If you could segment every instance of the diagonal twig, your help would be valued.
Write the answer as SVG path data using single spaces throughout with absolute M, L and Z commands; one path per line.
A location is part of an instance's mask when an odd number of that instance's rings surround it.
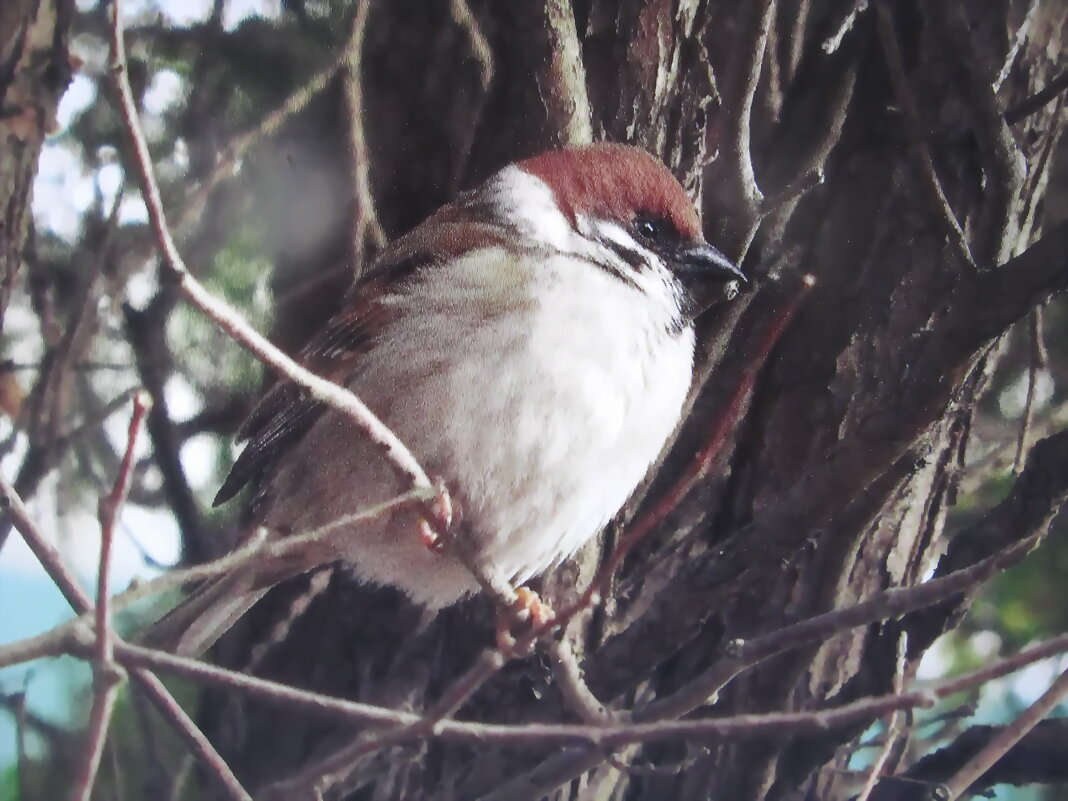
M 316 399 L 343 413 L 371 442 L 378 446 L 384 459 L 409 486 L 428 489 L 433 486 L 425 472 L 409 449 L 353 393 L 317 375 L 291 359 L 252 328 L 233 307 L 215 297 L 191 274 L 178 250 L 167 221 L 146 141 L 138 119 L 138 114 L 127 74 L 119 0 L 114 0 L 112 8 L 109 64 L 120 101 L 120 110 L 134 153 L 149 218 L 162 256 L 161 265 L 175 282 L 181 295 L 254 356 L 300 386 Z M 439 523 L 437 515 L 429 514 L 434 523 Z
M 358 0 L 345 50 L 347 58 L 341 72 L 346 113 L 348 118 L 347 130 L 350 150 L 349 158 L 352 183 L 356 204 L 352 226 L 350 243 L 352 263 L 350 267 L 354 272 L 364 270 L 368 241 L 376 251 L 386 243 L 386 235 L 378 216 L 370 182 L 370 160 L 364 124 L 365 113 L 362 78 L 362 61 L 367 22 L 372 0 Z
M 924 13 L 928 16 L 948 55 L 952 78 L 959 88 L 968 109 L 986 177 L 986 189 L 978 233 L 980 244 L 976 249 L 978 265 L 999 266 L 1011 256 L 1019 225 L 1017 211 L 1021 202 L 1020 191 L 1025 181 L 1026 165 L 1009 125 L 1003 117 L 992 86 L 994 77 L 978 57 L 964 6 L 956 3 L 934 2 L 923 4 Z
M 131 673 L 166 720 L 168 720 L 204 766 L 215 776 L 233 801 L 252 801 L 221 757 L 156 676 L 146 670 L 137 669 Z M 0 506 L 66 599 L 78 614 L 88 614 L 95 606 L 63 562 L 59 553 L 38 528 L 19 496 L 8 482 L 0 477 Z M 115 636 L 113 646 L 117 651 L 122 640 Z
M 585 69 L 572 4 L 558 0 L 540 0 L 527 4 L 529 19 L 524 21 L 527 34 L 539 38 L 534 71 L 539 91 L 545 108 L 548 127 L 557 145 L 573 145 L 590 143 L 593 139 L 592 113 L 588 95 Z
M 1010 724 L 1006 726 L 977 754 L 971 759 L 953 776 L 942 785 L 946 792 L 942 797 L 947 801 L 953 801 L 959 797 L 1057 706 L 1068 694 L 1068 669 L 1066 669 L 1036 701 Z
M 945 195 L 929 149 L 926 144 L 919 110 L 906 74 L 889 8 L 880 1 L 876 9 L 878 33 L 897 100 L 902 110 L 913 162 L 934 214 L 941 223 L 949 240 L 962 264 L 974 271 L 977 266 L 964 232 Z
M 94 786 L 122 676 L 114 661 L 114 638 L 111 621 L 109 572 L 111 551 L 119 512 L 129 492 L 134 462 L 134 449 L 150 402 L 146 393 L 140 392 L 135 396 L 124 455 L 111 493 L 101 501 L 99 512 L 101 531 L 101 541 L 97 582 L 96 619 L 96 651 L 94 661 L 94 697 L 86 734 L 86 743 L 82 760 L 78 768 L 71 797 L 73 801 L 89 801 Z

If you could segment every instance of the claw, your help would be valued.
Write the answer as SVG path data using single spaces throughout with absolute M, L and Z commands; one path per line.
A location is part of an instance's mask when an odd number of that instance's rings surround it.
M 516 607 L 522 612 L 527 613 L 532 624 L 539 628 L 551 623 L 555 616 L 555 612 L 547 601 L 542 600 L 536 592 L 526 587 L 519 587 L 516 591 Z
M 443 552 L 448 544 L 448 535 L 454 524 L 454 506 L 450 495 L 443 481 L 439 479 L 435 483 L 435 497 L 424 505 L 424 510 L 427 514 L 418 520 L 418 532 L 420 539 L 427 548 L 436 552 Z
M 555 618 L 555 613 L 549 603 L 541 599 L 537 593 L 525 586 L 515 589 L 516 598 L 511 609 L 498 611 L 496 626 L 497 648 L 504 653 L 515 653 L 517 641 L 533 629 L 540 629 L 550 624 Z

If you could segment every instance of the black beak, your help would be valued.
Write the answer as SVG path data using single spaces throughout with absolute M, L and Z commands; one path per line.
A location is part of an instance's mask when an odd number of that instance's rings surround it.
M 686 293 L 683 312 L 689 321 L 719 300 L 728 299 L 737 294 L 737 289 L 748 287 L 749 281 L 739 268 L 718 250 L 710 245 L 703 243 L 676 251 L 669 263 L 672 271 L 678 278 Z M 735 287 L 726 287 L 731 282 L 737 282 Z

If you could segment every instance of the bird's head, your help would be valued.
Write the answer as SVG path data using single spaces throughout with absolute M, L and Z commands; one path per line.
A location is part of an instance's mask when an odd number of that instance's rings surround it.
M 681 184 L 661 162 L 637 147 L 603 143 L 552 151 L 521 161 L 499 174 L 499 179 L 531 185 L 531 177 L 544 188 L 540 194 L 528 187 L 512 193 L 512 213 L 526 218 L 531 229 L 554 240 L 555 246 L 576 251 L 620 279 L 648 292 L 662 292 L 665 286 L 675 295 L 683 321 L 689 324 L 697 314 L 748 281 L 738 267 L 703 238 L 697 210 Z

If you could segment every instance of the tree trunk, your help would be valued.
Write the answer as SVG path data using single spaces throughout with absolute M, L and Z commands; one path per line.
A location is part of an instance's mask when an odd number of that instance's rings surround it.
M 0 331 L 27 244 L 31 220 L 31 189 L 44 139 L 53 126 L 58 102 L 71 77 L 71 63 L 65 47 L 74 5 L 66 0 L 12 0 L 0 6 L 0 134 L 3 144 L 0 149 Z
M 583 135 L 638 143 L 661 156 L 701 199 L 707 234 L 759 281 L 728 324 L 702 332 L 702 375 L 691 413 L 661 469 L 623 518 L 642 517 L 690 463 L 718 421 L 737 419 L 707 476 L 625 563 L 604 608 L 570 627 L 590 687 L 604 703 L 623 709 L 669 694 L 717 659 L 735 642 L 924 578 L 949 548 L 943 525 L 966 460 L 971 417 L 1004 331 L 1066 280 L 1047 267 L 1024 260 L 1012 282 L 996 270 L 1038 236 L 1046 176 L 1063 117 L 1059 99 L 1007 124 L 1001 116 L 1053 78 L 1064 45 L 1068 8 L 1057 0 L 1037 1 L 1020 52 L 1007 58 L 1028 6 L 1021 2 L 881 3 L 855 14 L 853 1 L 585 0 L 565 4 L 478 4 L 474 11 L 492 49 L 492 79 L 484 99 L 470 35 L 444 8 L 410 1 L 372 5 L 362 74 L 373 193 L 387 231 L 395 236 L 456 192 L 506 161 Z M 365 758 L 345 785 L 350 798 L 501 799 L 845 799 L 856 790 L 842 770 L 860 727 L 794 736 L 740 738 L 711 745 L 655 744 L 618 751 L 617 762 L 679 766 L 677 770 L 625 771 L 590 750 L 474 748 L 434 741 Z M 319 692 L 421 710 L 493 640 L 488 604 L 477 599 L 426 621 L 394 591 L 365 588 L 338 568 L 276 645 L 256 649 L 310 584 L 307 580 L 273 591 L 220 647 L 222 662 Z M 907 634 L 906 677 L 960 608 L 959 604 L 856 629 L 764 661 L 729 684 L 707 711 L 713 715 L 816 709 L 891 690 L 902 635 Z M 250 791 L 292 776 L 358 736 L 358 730 L 264 703 L 209 693 L 201 711 L 205 727 Z M 510 664 L 459 712 L 462 718 L 508 722 L 574 720 L 542 657 Z M 543 592 L 560 608 L 587 582 L 611 539 L 610 535 L 544 581 Z M 293 321 L 321 318 L 324 300 L 310 295 L 279 312 L 279 336 L 299 342 Z M 289 153 L 312 149 L 295 126 L 279 147 Z M 732 394 L 763 363 L 740 410 L 732 410 Z M 348 216 L 338 213 L 327 253 L 347 236 Z M 764 361 L 765 343 L 778 320 L 788 325 Z M 972 557 L 994 552 L 1021 532 L 1007 532 Z M 939 200 L 924 163 L 928 153 L 945 199 Z M 989 91 L 1006 62 L 1010 66 L 996 96 Z M 800 274 L 814 275 L 815 287 L 806 292 Z

